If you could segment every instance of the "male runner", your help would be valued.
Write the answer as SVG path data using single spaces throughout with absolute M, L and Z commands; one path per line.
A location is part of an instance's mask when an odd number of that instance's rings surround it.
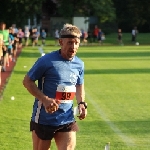
M 73 114 L 73 105 L 74 95 L 76 98 L 79 110 L 79 119 L 81 120 L 85 118 L 87 114 L 87 106 L 84 101 L 85 97 L 84 86 L 84 65 L 83 61 L 76 56 L 77 51 L 79 47 L 81 34 L 80 30 L 76 26 L 69 24 L 65 24 L 63 28 L 60 32 L 60 36 L 59 43 L 62 49 L 54 51 L 39 58 L 28 72 L 23 81 L 23 84 L 32 95 L 35 96 L 35 101 L 33 107 L 33 111 L 30 125 L 30 129 L 32 132 L 33 146 L 33 150 L 48 150 L 51 144 L 51 141 L 54 137 L 58 150 L 74 150 L 76 143 L 76 131 L 79 130 Z M 38 81 L 38 87 L 35 82 L 35 81 Z

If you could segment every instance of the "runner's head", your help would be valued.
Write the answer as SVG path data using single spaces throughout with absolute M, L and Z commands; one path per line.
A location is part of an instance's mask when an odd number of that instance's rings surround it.
M 77 51 L 79 47 L 80 41 L 81 32 L 79 28 L 77 26 L 70 24 L 65 24 L 63 28 L 61 29 L 60 33 L 60 37 L 59 41 L 61 48 L 61 53 L 62 57 L 68 60 L 72 60 L 72 59 L 76 54 Z
M 61 29 L 60 34 L 60 38 L 79 38 L 80 40 L 81 33 L 80 29 L 76 26 L 71 24 L 65 24 L 63 28 Z
M 0 22 L 0 30 L 5 30 L 6 26 L 7 25 L 3 22 Z

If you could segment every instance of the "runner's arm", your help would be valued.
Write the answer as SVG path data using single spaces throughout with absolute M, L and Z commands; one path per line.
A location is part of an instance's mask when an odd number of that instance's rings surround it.
M 31 80 L 27 74 L 24 78 L 23 83 L 24 86 L 29 92 L 31 94 L 35 97 L 42 102 L 43 100 L 46 96 L 45 94 L 40 91 L 42 90 L 39 90 L 35 82 L 36 81 Z
M 85 95 L 84 84 L 80 84 L 82 85 L 76 85 L 76 97 L 78 105 L 79 113 L 79 119 L 81 120 L 85 118 L 87 114 L 87 104 L 85 102 Z
M 50 98 L 47 96 L 39 89 L 38 88 L 35 82 L 36 81 L 31 80 L 29 76 L 27 75 L 26 75 L 23 80 L 23 84 L 24 86 L 29 92 L 31 94 L 35 97 L 40 101 L 41 101 L 46 109 L 54 106 L 55 108 L 55 110 L 51 112 L 52 111 L 48 111 L 49 113 L 53 113 L 54 111 L 58 110 L 58 106 L 59 107 L 55 99 L 51 98 Z
M 80 84 L 82 85 L 76 85 L 76 96 L 77 102 L 79 105 L 80 102 L 84 102 L 85 98 L 85 95 L 84 84 Z

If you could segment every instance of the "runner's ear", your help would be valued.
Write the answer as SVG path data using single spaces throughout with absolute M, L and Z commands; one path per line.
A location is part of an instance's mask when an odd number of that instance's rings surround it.
M 59 42 L 60 46 L 62 46 L 62 42 L 63 43 L 61 38 L 60 40 L 59 38 Z

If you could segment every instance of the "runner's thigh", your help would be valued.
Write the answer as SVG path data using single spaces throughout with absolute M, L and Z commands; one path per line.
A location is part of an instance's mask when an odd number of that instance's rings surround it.
M 32 131 L 32 135 L 33 145 L 33 150 L 49 150 L 51 143 L 51 141 L 49 140 L 42 140 L 39 138 L 38 137 L 35 132 L 36 131 Z
M 74 150 L 76 145 L 76 132 L 72 131 L 68 132 L 57 132 L 54 137 L 58 150 Z

